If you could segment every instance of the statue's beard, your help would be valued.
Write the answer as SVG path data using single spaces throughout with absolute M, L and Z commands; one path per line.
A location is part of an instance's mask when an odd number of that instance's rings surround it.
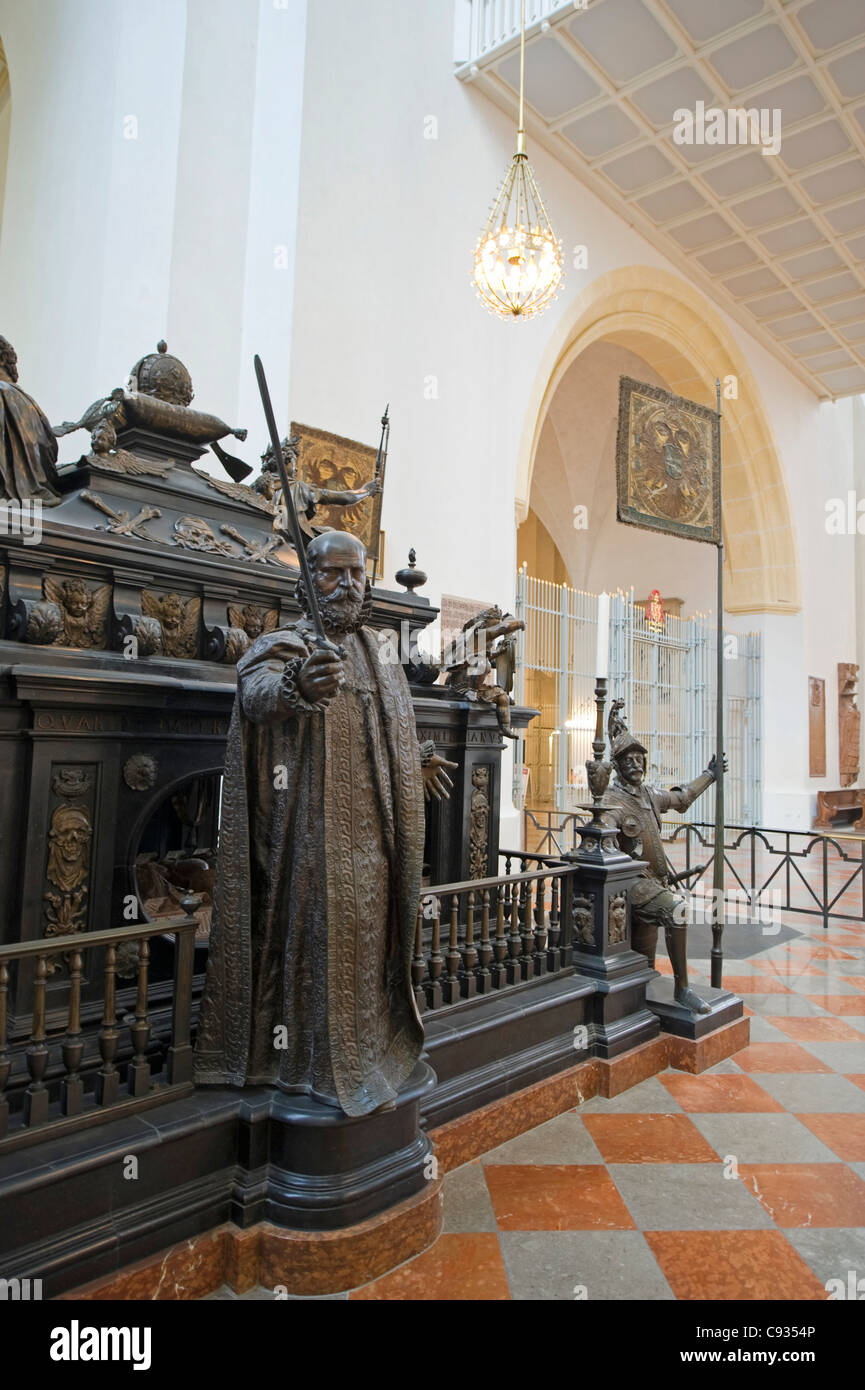
M 355 632 L 362 625 L 364 616 L 364 595 L 357 596 L 338 592 L 329 596 L 318 595 L 318 604 L 323 627 L 328 634 L 342 635 Z

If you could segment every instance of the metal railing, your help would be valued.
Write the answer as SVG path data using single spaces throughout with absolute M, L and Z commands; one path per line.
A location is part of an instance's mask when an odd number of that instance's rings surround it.
M 462 62 L 474 62 L 502 46 L 519 38 L 521 9 L 520 0 L 471 0 L 467 38 L 458 40 L 456 58 Z M 560 11 L 575 8 L 572 0 L 526 0 L 526 27 L 528 35 L 534 25 Z
M 0 946 L 0 1153 L 46 1135 L 81 1129 L 121 1114 L 142 1110 L 192 1091 L 191 1007 L 196 919 L 186 916 L 112 930 L 54 937 Z M 154 1074 L 148 1051 L 152 1030 L 149 991 L 150 940 L 169 933 L 176 941 L 170 1041 L 160 1076 Z M 7 1004 L 11 965 L 25 966 L 34 962 L 32 1022 L 23 1057 L 29 1084 L 8 1089 L 14 1059 L 21 1051 L 9 1047 L 7 1036 Z M 101 1065 L 95 1072 L 82 1070 L 87 1039 L 80 1020 L 84 953 L 104 947 L 103 1014 L 96 1041 Z M 46 986 L 52 963 L 63 957 L 70 974 L 65 1029 L 49 1033 L 46 1027 Z M 117 950 L 121 945 L 137 944 L 135 1011 L 119 1018 L 117 1008 Z M 129 1061 L 118 1063 L 118 1053 L 125 1029 L 132 1049 Z M 46 1080 L 51 1060 L 59 1061 L 59 1080 Z
M 418 908 L 412 974 L 414 992 L 420 1013 L 438 1010 L 558 972 L 571 963 L 571 944 L 565 905 L 574 871 L 572 866 L 540 861 L 539 869 L 512 874 L 509 861 L 506 875 L 431 887 L 422 896 Z
M 865 924 L 865 836 L 835 832 L 799 831 L 727 824 L 725 828 L 725 897 L 730 904 L 744 903 L 757 908 L 770 903 L 772 910 L 819 918 L 825 928 L 831 921 Z M 520 856 L 523 862 L 542 855 L 546 863 L 579 846 L 578 825 L 589 819 L 588 813 L 525 809 L 523 818 L 525 850 Z M 666 851 L 677 872 L 697 867 L 696 846 L 709 851 L 705 859 L 700 855 L 701 870 L 688 880 L 691 888 L 711 883 L 714 854 L 714 827 L 707 822 L 689 823 L 663 821 Z

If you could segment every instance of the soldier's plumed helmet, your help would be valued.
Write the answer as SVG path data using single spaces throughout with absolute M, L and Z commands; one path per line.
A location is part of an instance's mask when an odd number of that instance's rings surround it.
M 630 751 L 638 751 L 648 758 L 648 751 L 645 747 L 628 729 L 625 721 L 621 713 L 624 703 L 620 698 L 612 702 L 608 722 L 608 736 L 611 747 L 611 758 L 616 761 Z
M 648 751 L 642 743 L 626 729 L 614 739 L 611 748 L 611 756 L 613 761 L 617 761 L 629 751 L 638 751 L 648 758 Z

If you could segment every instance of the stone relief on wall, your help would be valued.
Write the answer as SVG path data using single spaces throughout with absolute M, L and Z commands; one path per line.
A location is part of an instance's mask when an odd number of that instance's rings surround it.
M 488 766 L 478 766 L 472 770 L 472 788 L 470 808 L 470 855 L 469 876 L 473 879 L 485 878 L 488 874 L 488 858 L 490 807 L 489 794 L 489 776 L 490 770 Z
M 854 663 L 838 663 L 839 766 L 841 787 L 854 786 L 859 776 L 859 764 L 861 713 L 856 703 L 856 690 L 859 667 Z

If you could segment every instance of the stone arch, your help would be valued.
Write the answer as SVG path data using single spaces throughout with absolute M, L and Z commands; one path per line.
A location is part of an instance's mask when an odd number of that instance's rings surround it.
M 797 548 L 784 474 L 755 379 L 737 344 L 707 300 L 673 272 L 637 265 L 600 276 L 576 301 L 546 349 L 532 391 L 518 461 L 515 507 L 517 524 L 528 516 L 532 474 L 541 431 L 549 406 L 568 367 L 592 343 L 603 340 L 628 348 L 646 360 L 675 393 L 714 406 L 716 378 L 737 377 L 738 399 L 723 401 L 723 526 L 725 546 L 725 608 L 731 612 L 797 612 L 802 604 Z

